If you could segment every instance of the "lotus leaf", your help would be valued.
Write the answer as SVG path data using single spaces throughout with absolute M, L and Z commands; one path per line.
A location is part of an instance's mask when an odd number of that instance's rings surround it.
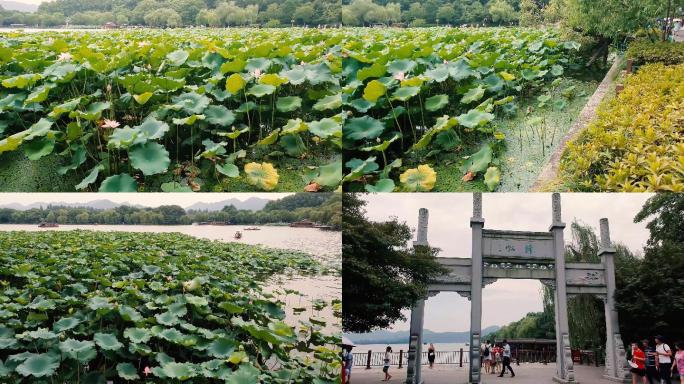
M 138 187 L 137 182 L 130 175 L 126 174 L 119 174 L 108 177 L 104 180 L 100 186 L 99 191 L 102 192 L 136 192 Z
M 170 164 L 169 153 L 161 144 L 151 142 L 146 143 L 133 146 L 130 152 L 130 157 L 132 166 L 142 171 L 146 175 L 151 175 L 165 172 Z
M 400 180 L 403 186 L 404 190 L 411 192 L 422 192 L 429 191 L 433 188 L 436 181 L 436 172 L 428 165 L 419 165 L 417 168 L 409 169 L 400 175 Z
M 44 377 L 53 375 L 55 371 L 60 365 L 59 358 L 47 353 L 34 355 L 28 358 L 22 363 L 16 367 L 16 371 L 23 376 Z
M 275 188 L 278 182 L 278 173 L 272 164 L 263 162 L 261 164 L 253 162 L 245 165 L 244 168 L 248 183 L 264 190 L 271 190 Z
M 137 375 L 137 370 L 132 364 L 128 363 L 120 363 L 116 365 L 116 369 L 119 377 L 125 380 L 138 380 L 139 378 L 138 373 Z

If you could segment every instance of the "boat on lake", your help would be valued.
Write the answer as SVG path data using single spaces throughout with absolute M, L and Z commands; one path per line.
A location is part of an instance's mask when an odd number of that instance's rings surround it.
M 307 219 L 296 222 L 294 222 L 289 225 L 290 227 L 303 228 L 314 228 L 316 225 L 317 224 Z
M 38 224 L 39 229 L 40 228 L 51 228 L 58 227 L 60 226 L 56 223 L 50 223 L 42 222 Z
M 256 231 L 261 230 L 260 228 L 256 227 L 247 227 L 242 230 L 249 231 Z
M 234 235 L 234 238 L 237 239 L 241 239 L 242 237 L 242 233 L 240 231 L 236 231 Z

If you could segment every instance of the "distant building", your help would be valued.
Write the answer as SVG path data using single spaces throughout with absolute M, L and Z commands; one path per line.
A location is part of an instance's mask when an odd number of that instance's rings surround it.
M 106 29 L 115 29 L 119 27 L 116 23 L 112 22 L 106 22 L 103 27 Z

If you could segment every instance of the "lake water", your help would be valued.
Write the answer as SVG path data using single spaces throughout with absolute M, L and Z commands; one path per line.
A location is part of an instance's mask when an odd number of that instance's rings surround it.
M 61 225 L 55 228 L 40 228 L 36 225 L 10 224 L 0 224 L 0 231 L 67 231 L 71 230 L 116 231 L 154 233 L 178 232 L 199 238 L 227 242 L 238 242 L 246 244 L 293 250 L 307 253 L 326 266 L 341 270 L 341 260 L 342 234 L 338 231 L 324 231 L 312 228 L 293 228 L 285 226 L 255 226 L 261 230 L 245 231 L 246 225 L 213 226 L 209 225 L 185 225 L 169 226 L 147 225 Z M 312 308 L 311 301 L 318 299 L 329 302 L 335 299 L 341 299 L 342 288 L 340 274 L 310 277 L 304 276 L 273 276 L 265 290 L 275 293 L 278 298 L 286 303 L 287 308 L 307 307 L 307 310 L 299 314 L 289 311 L 288 316 L 289 320 L 294 322 L 299 319 L 306 319 L 310 316 L 320 317 L 328 320 L 327 330 L 338 332 L 341 328 L 341 324 L 333 315 L 332 309 L 328 307 L 319 312 Z M 297 290 L 301 295 L 292 294 L 288 295 L 277 293 L 285 289 Z M 242 238 L 238 240 L 233 238 L 236 231 L 242 232 Z
M 391 347 L 393 352 L 398 352 L 401 350 L 408 352 L 408 342 L 405 344 L 357 344 L 354 350 L 355 353 L 368 352 L 366 351 L 379 352 L 385 352 L 387 345 Z M 462 347 L 465 353 L 470 348 L 464 343 L 433 343 L 435 350 L 444 352 L 449 351 L 459 351 Z M 426 352 L 429 344 L 423 344 L 423 352 Z

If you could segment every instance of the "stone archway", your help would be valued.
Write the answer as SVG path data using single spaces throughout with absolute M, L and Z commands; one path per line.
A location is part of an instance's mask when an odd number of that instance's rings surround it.
M 598 253 L 602 263 L 565 263 L 564 223 L 561 218 L 561 199 L 558 193 L 552 194 L 552 220 L 548 232 L 538 232 L 485 229 L 482 214 L 482 193 L 474 193 L 473 198 L 473 215 L 470 220 L 472 235 L 472 258 L 437 258 L 449 272 L 430 284 L 427 296 L 446 291 L 457 292 L 471 301 L 471 313 L 469 383 L 481 383 L 480 358 L 482 303 L 482 288 L 498 279 L 536 279 L 554 289 L 557 369 L 554 381 L 561 383 L 576 383 L 571 353 L 567 309 L 568 298 L 580 294 L 590 294 L 601 298 L 604 303 L 607 332 L 605 378 L 617 382 L 626 382 L 629 374 L 626 366 L 625 351 L 619 331 L 619 322 L 614 300 L 615 284 L 614 249 L 610 240 L 608 219 L 600 219 L 600 233 L 601 247 Z M 421 369 L 422 336 L 425 300 L 420 300 L 412 307 L 406 384 L 422 384 Z M 422 207 L 419 211 L 417 238 L 413 245 L 429 245 L 427 238 L 428 222 L 428 210 Z

